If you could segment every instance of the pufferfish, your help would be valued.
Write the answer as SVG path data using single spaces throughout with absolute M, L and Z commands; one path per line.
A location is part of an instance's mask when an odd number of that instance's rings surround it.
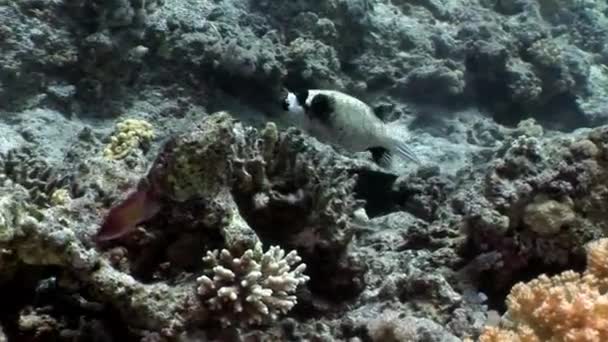
M 377 162 L 384 166 L 390 166 L 395 155 L 420 165 L 419 159 L 404 141 L 399 139 L 393 127 L 383 122 L 366 103 L 350 95 L 334 90 L 310 89 L 302 92 L 294 93 L 284 89 L 282 104 L 283 110 L 294 115 L 298 126 L 320 140 L 333 145 L 338 145 L 350 152 L 358 152 L 369 150 Z

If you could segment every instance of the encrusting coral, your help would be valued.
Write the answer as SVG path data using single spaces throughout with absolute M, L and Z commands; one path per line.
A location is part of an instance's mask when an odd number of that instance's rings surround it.
M 152 125 L 144 120 L 134 119 L 127 119 L 116 124 L 116 132 L 110 137 L 110 143 L 104 148 L 104 157 L 108 159 L 112 159 L 116 160 L 125 158 L 135 147 L 154 138 L 155 134 Z
M 218 319 L 224 327 L 236 324 L 243 326 L 259 324 L 276 320 L 279 314 L 286 314 L 297 302 L 295 291 L 298 286 L 307 282 L 310 278 L 302 273 L 306 270 L 306 264 L 299 264 L 301 259 L 294 250 L 287 254 L 278 246 L 272 246 L 264 253 L 262 249 L 262 245 L 258 243 L 254 249 L 250 249 L 237 259 L 226 249 L 221 250 L 209 251 L 204 259 L 210 272 L 197 278 L 198 288 L 198 294 L 210 311 L 214 312 L 214 318 Z
M 523 221 L 529 226 L 531 230 L 541 235 L 553 235 L 559 233 L 560 228 L 576 220 L 576 215 L 572 207 L 572 203 L 564 203 L 551 199 L 546 196 L 536 196 L 533 202 L 527 205 L 524 210 Z
M 608 340 L 608 237 L 588 244 L 587 270 L 582 274 L 571 271 L 566 271 L 558 275 L 550 277 L 543 275 L 527 283 L 518 283 L 512 288 L 507 300 L 508 311 L 502 323 L 504 327 L 487 327 L 480 337 L 479 342 L 599 342 Z
M 602 127 L 578 131 L 568 138 L 547 134 L 528 123 L 519 126 L 513 133 L 512 139 L 506 142 L 492 158 L 489 165 L 481 166 L 484 176 L 477 177 L 469 187 L 458 189 L 452 200 L 455 210 L 463 215 L 462 226 L 472 247 L 471 254 L 489 254 L 497 252 L 501 255 L 500 265 L 486 274 L 483 282 L 493 291 L 507 291 L 522 272 L 543 272 L 533 270 L 545 267 L 567 269 L 585 260 L 585 243 L 607 236 L 608 228 L 605 214 L 608 209 L 606 198 L 606 179 L 608 175 L 608 144 L 608 127 Z

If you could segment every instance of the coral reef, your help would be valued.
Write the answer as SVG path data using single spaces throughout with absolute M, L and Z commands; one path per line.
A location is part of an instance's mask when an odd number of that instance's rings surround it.
M 28 190 L 32 202 L 42 206 L 47 205 L 52 205 L 57 199 L 57 194 L 64 193 L 63 197 L 69 196 L 74 197 L 79 197 L 84 194 L 76 181 L 74 176 L 70 175 L 59 168 L 48 164 L 45 160 L 33 157 L 32 151 L 27 148 L 10 150 L 4 157 L 0 159 L 0 182 L 9 182 L 19 184 Z
M 604 236 L 607 232 L 602 212 L 606 210 L 604 198 L 605 160 L 605 142 L 606 128 L 602 127 L 587 131 L 581 131 L 571 138 L 532 136 L 525 135 L 517 136 L 496 157 L 489 170 L 476 180 L 473 188 L 457 192 L 453 199 L 455 207 L 466 218 L 462 226 L 471 240 L 471 247 L 482 253 L 501 252 L 503 260 L 501 268 L 492 276 L 494 289 L 499 288 L 504 281 L 536 264 L 548 267 L 563 267 L 580 264 L 584 258 L 584 246 L 587 242 Z
M 396 312 L 385 312 L 383 315 L 370 321 L 367 327 L 372 341 L 377 342 L 385 341 L 388 342 L 417 341 L 429 336 L 434 340 L 453 341 L 460 341 L 455 336 L 447 334 L 438 324 L 430 320 L 421 318 L 409 317 L 400 318 Z
M 351 173 L 362 167 L 349 166 L 348 159 L 339 156 L 325 157 L 317 150 L 305 147 L 303 136 L 294 130 L 279 134 L 275 125 L 270 124 L 257 135 L 254 130 L 238 124 L 227 112 L 221 112 L 204 119 L 197 128 L 166 143 L 146 178 L 169 203 L 189 203 L 184 208 L 192 206 L 205 208 L 197 214 L 198 220 L 205 226 L 215 225 L 231 252 L 242 252 L 257 245 L 258 235 L 265 241 L 283 241 L 286 247 L 300 250 L 303 258 L 310 267 L 311 274 L 318 274 L 318 281 L 312 281 L 311 286 L 322 292 L 343 296 L 354 295 L 361 290 L 362 282 L 350 278 L 359 278 L 362 272 L 356 261 L 345 259 L 352 232 L 350 217 L 364 203 L 354 199 L 352 189 L 356 184 Z M 336 278 L 328 282 L 323 279 L 331 275 Z
M 0 0 L 0 302 L 0 339 L 34 341 L 355 341 L 388 340 L 454 341 L 477 338 L 485 325 L 507 310 L 504 301 L 513 285 L 546 274 L 545 286 L 565 270 L 600 273 L 604 253 L 594 252 L 585 258 L 585 244 L 606 236 L 608 109 L 608 5 L 603 1 L 507 0 L 432 0 L 230 1 L 183 0 Z M 294 90 L 317 87 L 341 90 L 367 101 L 377 114 L 407 138 L 426 165 L 398 164 L 392 174 L 372 163 L 371 152 L 351 153 L 323 144 L 291 126 L 294 118 L 283 113 L 277 96 L 284 87 Z M 279 260 L 286 283 L 237 267 L 236 260 L 253 258 L 262 266 L 267 254 Z M 99 229 L 126 203 L 116 226 L 119 235 L 99 240 Z M 216 251 L 218 265 L 205 264 L 207 253 Z M 223 294 L 232 298 L 236 287 L 240 291 L 233 302 L 218 304 Z
M 607 315 L 608 303 L 606 269 L 606 262 L 608 255 L 608 239 L 600 239 L 589 244 L 588 259 L 588 268 L 581 274 L 569 271 L 550 277 L 543 275 L 527 283 L 518 283 L 512 288 L 507 300 L 508 309 L 505 320 L 506 329 L 487 327 L 480 337 L 480 342 L 504 341 L 601 341 L 608 338 Z
M 294 235 L 317 236 L 315 241 L 283 240 L 285 245 L 295 248 L 306 242 L 305 258 L 314 274 L 353 272 L 357 275 L 356 265 L 342 259 L 348 256 L 346 249 L 351 236 L 349 220 L 358 204 L 345 190 L 354 186 L 352 182 L 342 182 L 342 178 L 312 177 L 325 167 L 308 165 L 320 162 L 302 155 L 320 155 L 319 150 L 311 149 L 300 152 L 303 137 L 295 132 L 279 133 L 272 123 L 259 133 L 236 122 L 228 113 L 221 112 L 207 117 L 191 131 L 169 141 L 160 152 L 146 179 L 161 189 L 165 207 L 173 207 L 173 216 L 157 218 L 159 222 L 179 229 L 182 234 L 198 227 L 171 224 L 192 207 L 204 208 L 197 214 L 208 228 L 199 234 L 213 235 L 213 230 L 220 231 L 225 249 L 216 255 L 211 252 L 197 267 L 202 274 L 216 273 L 211 279 L 204 275 L 198 277 L 198 295 L 193 280 L 169 285 L 167 275 L 163 282 L 145 283 L 113 266 L 113 258 L 105 259 L 96 251 L 87 247 L 87 237 L 94 233 L 90 228 L 76 228 L 86 222 L 95 222 L 97 214 L 85 197 L 47 208 L 30 206 L 27 202 L 30 194 L 12 182 L 12 190 L 5 189 L 2 193 L 13 193 L 2 209 L 2 246 L 28 265 L 51 265 L 64 268 L 92 297 L 117 309 L 132 328 L 153 331 L 166 337 L 177 336 L 182 331 L 199 325 L 217 314 L 206 313 L 222 309 L 220 304 L 209 301 L 214 288 L 219 296 L 227 291 L 228 273 L 233 272 L 239 285 L 243 287 L 243 312 L 233 312 L 244 323 L 267 323 L 277 319 L 277 314 L 287 312 L 296 302 L 294 290 L 309 279 L 302 273 L 305 265 L 295 267 L 300 260 L 295 251 L 285 254 L 281 248 L 273 247 L 263 254 L 257 231 L 264 237 L 264 224 L 273 224 L 264 212 L 278 203 L 290 204 L 304 219 L 299 227 L 294 225 Z M 328 294 L 350 284 L 329 282 L 317 295 Z M 325 252 L 337 258 L 321 264 L 312 256 L 323 257 Z M 152 235 L 147 243 L 152 246 L 162 241 L 164 231 L 160 231 L 156 240 Z M 223 310 L 225 316 L 217 316 L 224 324 L 230 320 L 230 311 Z M 242 255 L 240 264 L 234 263 L 230 253 Z M 317 218 L 318 205 L 327 210 L 327 214 Z M 335 160 L 343 157 L 335 155 L 333 160 L 322 160 L 329 165 L 335 165 Z M 320 186 L 315 182 L 338 182 L 332 186 Z M 296 187 L 297 196 L 289 194 L 289 185 Z M 255 296 L 259 296 L 259 302 L 252 301 Z

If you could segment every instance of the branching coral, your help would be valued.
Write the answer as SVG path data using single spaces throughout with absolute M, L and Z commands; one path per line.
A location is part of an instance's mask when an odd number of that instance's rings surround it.
M 6 155 L 0 158 L 0 184 L 9 181 L 20 185 L 27 189 L 33 203 L 40 206 L 56 205 L 52 202 L 55 192 L 62 190 L 68 197 L 77 198 L 84 194 L 75 176 L 54 165 L 50 165 L 47 161 L 37 156 L 30 148 L 19 148 L 10 150 Z
M 127 119 L 116 124 L 116 132 L 111 136 L 111 140 L 104 150 L 104 156 L 108 159 L 124 159 L 132 150 L 132 149 L 154 138 L 154 131 L 152 125 L 144 120 L 132 119 Z
M 301 259 L 294 250 L 287 254 L 279 246 L 271 246 L 267 252 L 263 253 L 262 246 L 259 242 L 254 249 L 248 249 L 241 257 L 236 258 L 227 250 L 209 252 L 203 260 L 208 264 L 210 272 L 198 278 L 198 293 L 209 310 L 216 313 L 215 317 L 225 326 L 236 324 L 243 326 L 273 321 L 280 315 L 287 312 L 298 302 L 294 293 L 299 285 L 306 283 L 310 279 L 303 273 L 306 268 L 306 264 L 299 264 Z
M 567 271 L 552 277 L 543 275 L 527 283 L 518 283 L 512 289 L 507 299 L 508 311 L 504 322 L 505 328 L 487 327 L 480 337 L 480 342 L 539 342 L 543 341 L 556 342 L 560 341 L 577 342 L 598 342 L 608 340 L 608 295 L 607 291 L 608 273 L 608 239 L 601 239 L 588 245 L 588 268 L 583 274 Z

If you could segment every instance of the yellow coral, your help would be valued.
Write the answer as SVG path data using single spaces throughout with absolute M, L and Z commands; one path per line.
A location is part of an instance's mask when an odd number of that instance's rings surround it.
M 529 226 L 532 231 L 542 235 L 549 235 L 558 233 L 563 226 L 574 221 L 576 216 L 572 207 L 572 201 L 566 198 L 565 203 L 556 201 L 545 196 L 536 196 L 533 202 L 527 205 L 524 210 L 523 221 Z
M 104 157 L 115 160 L 125 158 L 130 153 L 132 149 L 140 145 L 141 143 L 149 141 L 154 138 L 154 131 L 152 125 L 143 120 L 133 119 L 126 119 L 116 125 L 116 130 L 110 139 L 111 140 L 104 150 Z
M 71 201 L 70 192 L 66 189 L 56 189 L 51 195 L 50 200 L 51 204 L 52 204 L 56 206 L 61 206 L 66 204 Z
M 543 275 L 527 283 L 518 283 L 512 288 L 507 300 L 508 312 L 509 326 L 503 328 L 491 327 L 486 327 L 479 339 L 480 342 L 530 342 L 541 341 L 556 342 L 560 341 L 569 342 L 597 342 L 608 341 L 608 295 L 606 289 L 608 270 L 608 239 L 601 239 L 588 245 L 587 270 L 582 274 L 570 271 L 551 277 Z

